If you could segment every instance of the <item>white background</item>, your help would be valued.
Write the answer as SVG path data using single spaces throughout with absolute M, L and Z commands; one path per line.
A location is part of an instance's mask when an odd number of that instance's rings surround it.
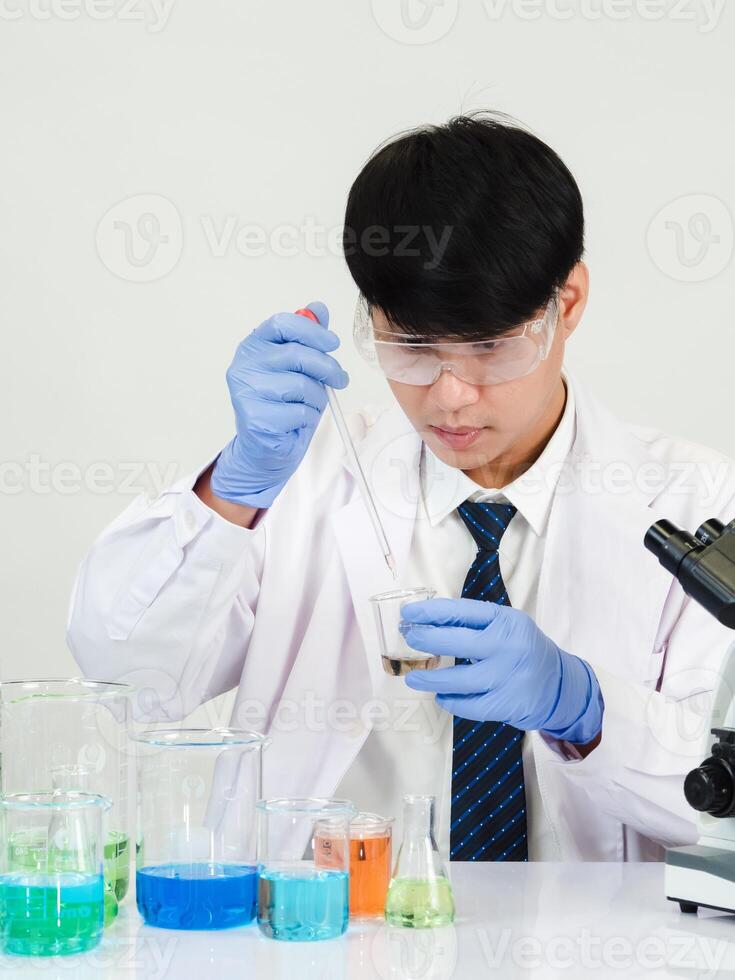
M 271 313 L 323 298 L 344 341 L 342 359 L 352 378 L 345 405 L 388 398 L 387 387 L 359 363 L 349 341 L 355 292 L 341 256 L 309 243 L 299 230 L 306 221 L 337 234 L 350 182 L 376 145 L 400 130 L 478 108 L 501 109 L 521 119 L 557 150 L 577 177 L 585 200 L 592 289 L 588 311 L 567 352 L 571 365 L 618 414 L 735 453 L 735 436 L 728 407 L 733 359 L 733 242 L 735 122 L 732 111 L 735 12 L 720 2 L 609 0 L 406 2 L 402 21 L 401 0 L 205 0 L 0 0 L 0 88 L 3 107 L 0 161 L 0 318 L 2 324 L 0 482 L 1 677 L 68 675 L 76 668 L 63 643 L 68 597 L 77 563 L 101 528 L 133 498 L 128 483 L 152 486 L 198 467 L 230 437 L 231 417 L 223 375 L 237 341 Z M 235 232 L 244 226 L 261 228 L 264 255 L 241 254 Z M 296 254 L 284 255 L 272 233 L 285 225 Z M 152 214 L 165 241 L 157 241 L 144 213 Z

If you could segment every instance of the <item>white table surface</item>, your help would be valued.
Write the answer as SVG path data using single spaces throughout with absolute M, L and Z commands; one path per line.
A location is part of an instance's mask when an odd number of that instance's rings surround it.
M 434 930 L 393 929 L 380 922 L 366 924 L 351 922 L 347 934 L 333 941 L 294 944 L 266 939 L 255 924 L 217 932 L 187 932 L 156 929 L 143 924 L 130 898 L 97 949 L 79 956 L 48 958 L 0 957 L 0 977 L 80 978 L 95 977 L 132 980 L 198 980 L 202 978 L 284 980 L 434 980 L 496 978 L 663 977 L 681 978 L 735 977 L 735 917 L 704 910 L 695 916 L 681 914 L 677 905 L 665 901 L 662 864 L 496 864 L 456 863 L 450 869 L 458 916 L 453 926 Z

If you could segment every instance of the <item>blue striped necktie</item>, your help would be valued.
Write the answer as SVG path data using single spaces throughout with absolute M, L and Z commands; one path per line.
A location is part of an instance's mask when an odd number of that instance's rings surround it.
M 451 793 L 450 859 L 464 861 L 528 861 L 525 792 L 522 759 L 522 731 L 501 722 L 478 722 L 454 716 Z M 477 544 L 478 551 L 465 580 L 461 597 L 510 604 L 500 571 L 498 550 L 501 538 L 517 509 L 511 504 L 466 502 L 457 509 Z M 457 658 L 456 664 L 468 664 L 469 660 Z

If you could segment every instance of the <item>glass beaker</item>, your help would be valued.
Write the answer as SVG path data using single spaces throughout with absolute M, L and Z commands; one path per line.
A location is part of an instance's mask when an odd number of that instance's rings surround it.
M 259 871 L 258 924 L 265 935 L 278 940 L 307 941 L 335 938 L 346 930 L 349 916 L 349 844 L 350 822 L 358 811 L 349 800 L 318 798 L 262 800 L 258 802 L 258 867 Z M 329 867 L 319 866 L 317 832 L 328 825 L 332 853 Z
M 11 794 L 0 797 L 0 942 L 5 953 L 42 956 L 72 954 L 89 950 L 100 941 L 104 925 L 104 889 L 103 866 L 104 851 L 103 816 L 112 804 L 104 797 L 95 794 L 57 792 L 40 794 Z M 19 853 L 18 841 L 29 828 L 34 828 L 33 846 L 28 853 Z
M 103 795 L 111 801 L 104 846 L 105 866 L 105 923 L 109 924 L 117 915 L 118 907 L 128 892 L 131 860 L 132 792 L 133 769 L 129 764 L 130 699 L 135 690 L 127 684 L 73 678 L 0 682 L 0 729 L 2 733 L 2 758 L 1 773 L 3 794 L 20 793 L 49 793 L 56 789 Z M 36 829 L 30 825 L 17 830 L 18 840 L 12 845 L 28 855 Z
M 190 729 L 145 731 L 133 737 L 140 749 L 138 761 L 138 834 L 136 892 L 138 910 L 148 924 L 171 929 L 219 929 L 250 922 L 254 916 L 257 892 L 255 805 L 261 794 L 262 749 L 270 740 L 258 733 L 234 729 Z
M 408 603 L 434 598 L 435 590 L 427 588 L 413 588 L 387 592 L 372 596 L 370 600 L 373 605 L 379 638 L 383 668 L 390 675 L 401 676 L 415 669 L 431 669 L 439 667 L 441 657 L 416 651 L 406 643 L 400 626 L 402 607 Z
M 349 840 L 349 917 L 358 918 L 383 917 L 392 867 L 392 832 L 393 818 L 386 819 L 375 813 L 359 812 L 351 822 Z M 333 840 L 330 830 L 330 820 L 318 824 L 315 834 L 315 863 L 322 867 L 333 867 L 339 863 L 340 840 Z
M 419 928 L 445 926 L 453 922 L 455 909 L 451 886 L 434 837 L 434 819 L 435 797 L 427 795 L 408 795 L 403 797 L 403 839 L 399 849 L 388 892 L 385 915 L 389 925 Z

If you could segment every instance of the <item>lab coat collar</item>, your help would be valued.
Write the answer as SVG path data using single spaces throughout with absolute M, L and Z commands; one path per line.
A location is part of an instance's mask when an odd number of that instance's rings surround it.
M 605 493 L 617 498 L 628 507 L 648 507 L 665 488 L 669 478 L 675 476 L 675 470 L 669 474 L 661 469 L 659 479 L 646 478 L 646 470 L 655 459 L 648 451 L 646 442 L 635 434 L 630 426 L 616 416 L 590 393 L 586 385 L 567 371 L 575 393 L 575 437 L 560 478 L 560 493 L 567 495 L 574 492 L 590 495 Z
M 565 367 L 561 373 L 567 384 L 567 401 L 562 419 L 540 457 L 529 470 L 502 491 L 525 515 L 537 534 L 543 531 L 555 498 L 580 493 L 588 495 L 607 493 L 629 508 L 646 508 L 665 488 L 666 480 L 654 486 L 643 478 L 642 468 L 652 463 L 644 441 L 593 396 L 572 370 Z M 422 499 L 421 462 L 424 442 L 398 404 L 381 412 L 358 446 L 359 457 L 399 569 L 406 564 L 418 503 Z M 442 463 L 434 472 L 429 488 L 433 525 L 473 493 L 493 493 L 475 484 L 460 470 Z M 349 511 L 356 521 L 351 530 L 355 532 L 362 528 L 373 537 L 369 552 L 385 567 L 366 509 L 358 492 L 340 512 Z M 543 492 L 533 485 L 541 478 Z M 351 468 L 345 456 L 343 466 Z
M 421 459 L 420 483 L 424 506 L 431 526 L 436 526 L 465 501 L 498 501 L 511 503 L 527 521 L 538 537 L 544 534 L 552 501 L 560 473 L 573 443 L 575 432 L 575 405 L 574 386 L 564 369 L 562 374 L 567 390 L 565 406 L 561 419 L 542 452 L 529 469 L 503 488 L 484 488 L 462 471 L 443 462 L 424 444 Z
M 655 487 L 651 485 L 650 468 L 655 459 L 644 440 L 606 408 L 575 377 L 576 429 L 574 441 L 552 500 L 539 583 L 535 619 L 540 628 L 562 648 L 623 677 L 641 679 L 647 670 L 660 670 L 661 637 L 658 632 L 660 614 L 669 593 L 678 586 L 673 577 L 644 550 L 644 534 L 658 516 L 650 507 L 675 473 L 665 474 Z M 600 630 L 594 617 L 573 614 L 575 610 L 605 608 L 606 622 L 615 622 L 615 630 Z

